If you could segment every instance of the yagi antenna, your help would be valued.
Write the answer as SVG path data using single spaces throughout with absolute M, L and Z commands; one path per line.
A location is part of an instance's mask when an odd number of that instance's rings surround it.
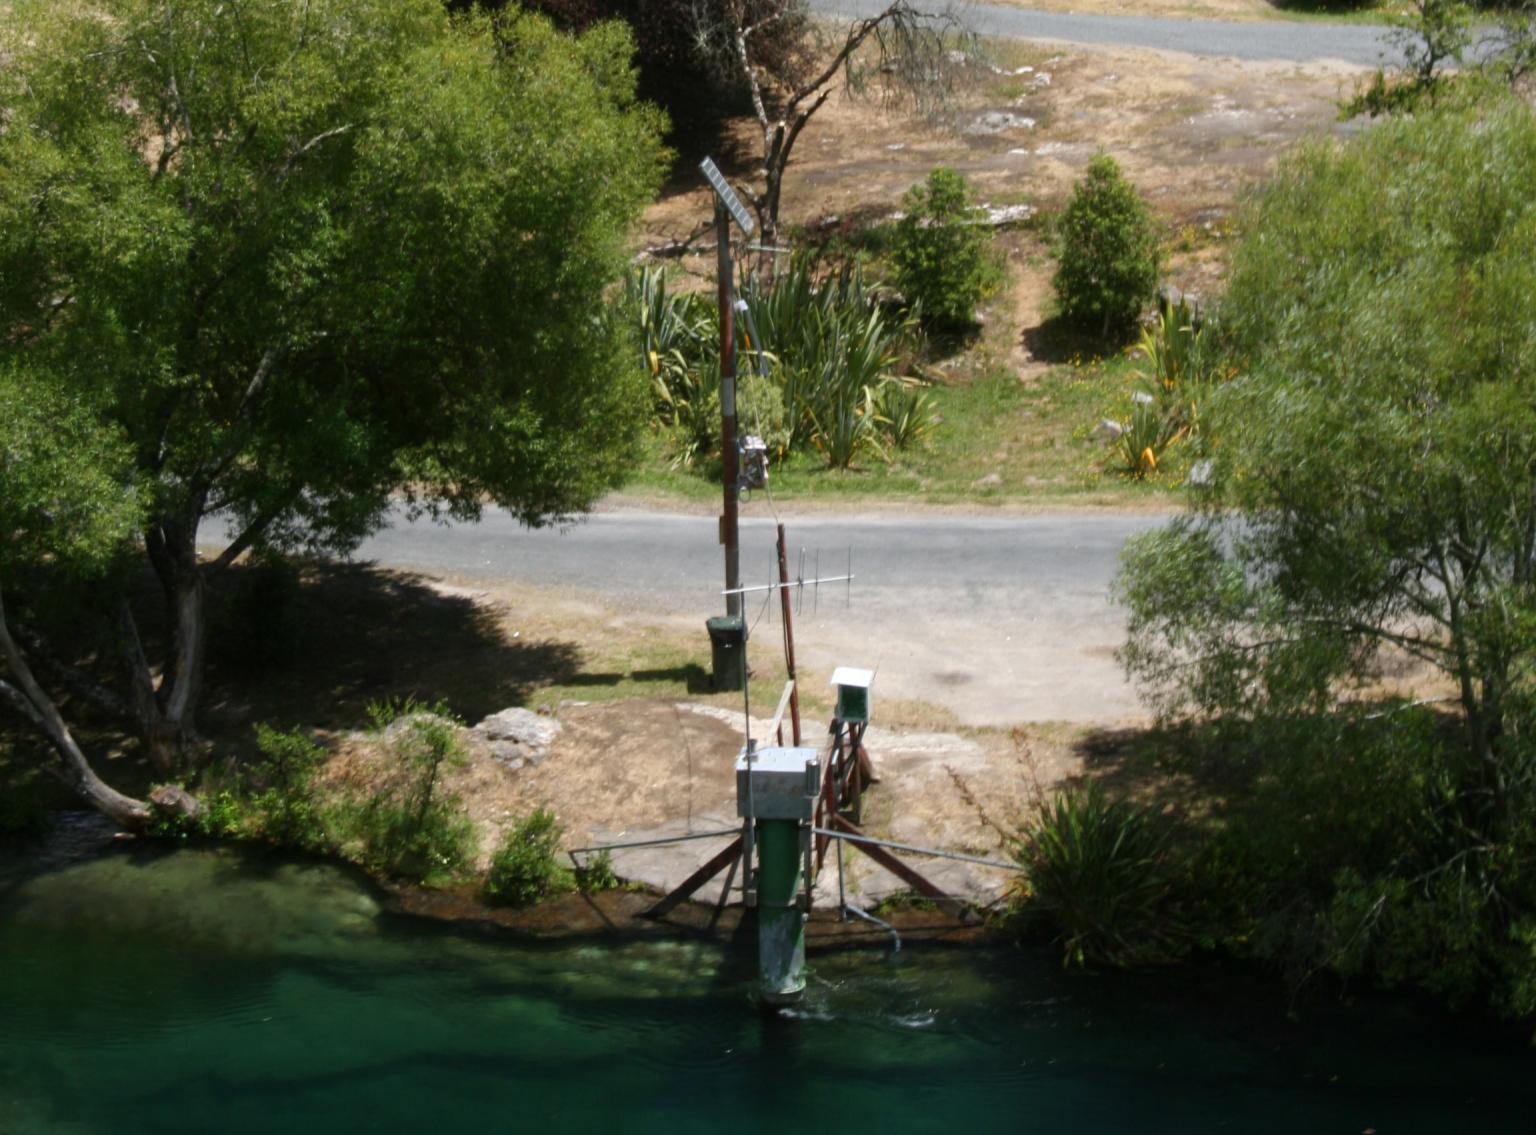
M 814 615 L 820 585 L 844 582 L 847 588 L 847 602 L 851 607 L 851 583 L 855 577 L 852 568 L 851 546 L 848 551 L 848 571 L 844 574 L 824 577 L 817 574 L 808 579 L 804 577 L 805 549 L 801 548 L 798 574 L 796 578 L 788 581 L 775 581 L 760 585 L 744 586 L 722 590 L 721 594 L 727 596 L 742 596 L 754 593 L 782 591 L 794 589 L 797 600 L 797 614 L 799 610 L 799 601 L 807 587 L 812 590 Z M 816 550 L 814 563 L 819 570 L 819 550 Z

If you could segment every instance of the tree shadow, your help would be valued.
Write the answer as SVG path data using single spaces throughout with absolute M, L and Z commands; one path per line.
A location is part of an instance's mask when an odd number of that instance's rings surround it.
M 1251 790 L 1257 766 L 1237 759 L 1231 743 L 1189 727 L 1150 727 L 1101 727 L 1086 732 L 1072 747 L 1083 763 L 1083 773 L 1069 780 L 1099 782 L 1116 798 L 1132 800 L 1150 810 L 1176 820 L 1201 820 L 1225 801 Z
M 1027 328 L 1021 333 L 1021 343 L 1033 358 L 1045 363 L 1057 365 L 1097 358 L 1116 353 L 1131 341 L 1130 333 L 1106 336 L 1089 332 L 1057 316 L 1048 317 L 1035 326 Z
M 354 729 L 369 724 L 368 706 L 385 700 L 410 698 L 429 704 L 441 702 L 464 720 L 474 722 L 502 708 L 523 703 L 542 685 L 572 682 L 581 672 L 581 649 L 572 642 L 513 640 L 504 633 L 497 608 L 465 596 L 444 593 L 419 575 L 358 564 L 309 563 L 295 569 L 259 565 L 233 568 L 222 581 L 209 621 L 209 660 L 202 722 L 205 733 L 215 740 L 243 735 L 258 721 L 282 728 Z M 267 572 L 292 572 L 274 585 Z

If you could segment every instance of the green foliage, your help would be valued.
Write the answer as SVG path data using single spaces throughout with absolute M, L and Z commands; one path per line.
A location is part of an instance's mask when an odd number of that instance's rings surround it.
M 1148 479 L 1158 475 L 1167 451 L 1185 436 L 1186 428 L 1158 402 L 1156 396 L 1138 387 L 1130 393 L 1127 406 L 1122 412 L 1123 423 L 1117 422 L 1122 431 L 1112 441 L 1113 469 L 1121 475 L 1136 480 Z
M 526 906 L 569 891 L 576 885 L 576 877 L 559 860 L 562 829 L 554 814 L 541 807 L 513 826 L 507 833 L 501 846 L 493 856 L 484 889 L 486 900 L 501 905 Z M 602 879 L 594 873 L 590 889 L 602 889 L 594 884 Z M 606 872 L 611 876 L 611 863 Z
M 761 436 L 777 459 L 796 452 L 818 451 L 833 468 L 847 468 L 862 458 L 918 443 L 933 425 L 932 407 L 915 380 L 897 373 L 916 328 L 912 322 L 892 323 L 858 264 L 847 264 L 830 277 L 821 278 L 812 259 L 798 257 L 768 285 L 753 277 L 744 282 L 741 293 L 753 320 L 736 319 L 739 430 Z M 665 274 L 649 267 L 627 278 L 626 306 L 640 327 L 644 364 L 652 375 L 656 422 L 672 433 L 674 465 L 692 465 L 718 452 L 720 422 L 718 324 L 714 300 L 698 294 L 671 294 Z M 753 324 L 763 342 L 749 342 Z M 759 349 L 765 374 L 757 373 Z
M 909 303 L 925 319 L 940 327 L 967 327 L 973 324 L 977 305 L 996 290 L 1002 275 L 991 254 L 987 230 L 979 225 L 968 182 L 954 170 L 939 167 L 932 170 L 925 184 L 912 187 L 903 199 L 904 218 L 898 223 L 890 257 L 896 269 L 896 283 Z
M 902 353 L 915 327 L 910 323 L 892 323 L 857 262 L 844 264 L 836 273 L 821 279 L 812 260 L 798 256 L 768 287 L 751 280 L 742 290 L 771 361 L 771 372 L 782 393 L 792 450 L 815 448 L 833 468 L 847 468 L 867 454 L 881 455 L 890 439 L 875 405 L 884 387 L 905 381 L 897 375 Z
M 1431 106 L 1448 85 L 1448 69 L 1459 68 L 1473 37 L 1473 8 L 1463 0 L 1410 0 L 1408 12 L 1394 16 L 1395 38 L 1404 62 L 1400 71 L 1391 75 L 1379 68 L 1340 109 L 1342 118 L 1410 113 Z
M 197 797 L 198 809 L 196 815 L 190 817 L 175 812 L 156 810 L 143 833 L 153 839 L 176 842 L 247 839 L 250 817 L 246 800 L 237 791 L 222 789 L 215 792 L 206 792 Z
M 1156 290 L 1161 258 L 1155 226 L 1148 210 L 1113 158 L 1101 152 L 1090 161 L 1084 178 L 1078 182 L 1056 225 L 1058 241 L 1058 267 L 1053 282 L 1061 317 L 1068 323 L 1105 338 L 1127 333 Z
M 1179 874 L 1167 832 L 1135 805 L 1112 799 L 1097 780 L 1067 787 L 1041 803 L 1018 838 L 1013 855 L 1024 869 L 1023 886 L 1014 896 L 1009 919 L 1021 930 L 1043 921 L 1054 933 L 1067 967 L 1081 968 L 1096 964 L 1133 965 L 1168 960 L 1182 951 L 1184 938 L 1177 910 Z
M 1141 359 L 1128 407 L 1123 408 L 1115 422 L 1122 430 L 1112 441 L 1115 471 L 1137 480 L 1157 475 L 1165 465 L 1165 453 L 1176 444 L 1200 437 L 1199 406 L 1216 385 L 1229 376 L 1220 354 L 1184 298 L 1175 302 L 1162 303 L 1155 323 L 1143 329 L 1137 350 Z
M 584 893 L 590 894 L 615 889 L 620 886 L 620 881 L 614 870 L 610 853 L 606 849 L 589 855 L 574 872 L 576 886 Z
M 325 751 L 299 731 L 279 732 L 264 724 L 256 726 L 256 742 L 262 757 L 250 774 L 258 789 L 250 801 L 256 829 L 261 836 L 279 844 L 305 850 L 321 850 L 330 846 L 331 840 L 325 829 L 323 810 L 317 798 L 315 778 L 326 758 Z
M 88 396 L 62 387 L 53 374 L 17 360 L 0 358 L 0 529 L 0 585 L 13 585 L 16 571 L 45 565 L 78 577 L 97 576 L 121 556 L 142 515 L 142 504 L 132 484 L 130 452 L 121 430 L 98 419 Z
M 474 832 L 458 798 L 444 789 L 444 775 L 463 761 L 454 723 L 442 706 L 424 707 L 410 698 L 372 704 L 369 709 L 390 762 L 382 777 L 365 787 L 344 782 L 328 784 L 319 776 L 327 759 L 326 751 L 299 730 L 280 731 L 263 724 L 255 729 L 260 758 L 242 775 L 223 785 L 206 777 L 198 815 L 191 821 L 161 814 L 149 833 L 161 838 L 255 840 L 290 849 L 339 856 L 391 877 L 430 884 L 455 878 L 473 858 Z
M 1536 531 L 1536 313 L 1536 120 L 1526 105 L 1505 97 L 1383 122 L 1349 146 L 1316 145 L 1295 156 L 1250 207 L 1232 263 L 1221 326 L 1243 373 L 1207 398 L 1201 415 L 1214 473 L 1192 513 L 1135 542 L 1126 553 L 1118 594 L 1129 610 L 1125 664 L 1164 717 L 1197 716 L 1232 722 L 1330 721 L 1390 656 L 1408 657 L 1441 671 L 1457 695 L 1456 727 L 1432 746 L 1434 775 L 1407 822 L 1428 841 L 1391 862 L 1366 864 L 1338 884 L 1338 911 L 1380 910 L 1362 938 L 1372 973 L 1453 994 L 1470 980 L 1437 967 L 1466 962 L 1469 947 L 1460 937 L 1434 938 L 1427 927 L 1435 918 L 1475 936 L 1484 991 L 1498 998 L 1518 983 L 1507 967 L 1528 872 L 1515 865 L 1536 808 L 1529 789 L 1536 704 L 1536 590 L 1530 534 Z M 1316 910 L 1335 908 L 1325 885 L 1310 892 Z
M 64 426 L 67 477 L 28 476 L 27 493 L 0 492 L 8 534 L 13 499 L 40 518 L 68 562 L 118 549 L 125 525 L 150 534 L 143 549 L 167 596 L 165 641 L 173 657 L 148 660 L 166 678 L 155 704 L 165 719 L 134 722 L 162 750 L 190 740 L 202 651 L 200 525 L 215 514 L 234 527 L 236 549 L 345 551 L 381 523 L 392 502 L 471 519 L 492 501 L 531 523 L 583 509 L 627 475 L 645 418 L 644 376 L 629 366 L 630 328 L 610 310 L 610 287 L 623 272 L 628 232 L 661 180 L 660 115 L 636 100 L 629 38 L 613 23 L 572 38 L 523 11 L 451 17 L 440 0 L 311 0 L 305 4 L 138 0 L 77 4 L 14 0 L 0 27 L 0 387 L 26 382 L 34 411 L 4 418 L 6 453 L 29 415 Z M 117 628 L 118 607 L 104 596 L 106 638 Z
M 669 275 L 662 269 L 648 265 L 625 276 L 625 304 L 631 318 L 636 319 L 643 363 L 651 377 L 654 419 L 673 434 L 676 467 L 690 466 L 718 449 L 720 426 L 718 333 L 715 309 L 708 296 L 701 293 L 671 291 Z
M 450 19 L 435 0 L 338 0 L 245 8 L 198 0 L 168 8 L 151 0 L 114 0 L 109 20 L 70 6 L 17 3 L 2 90 L 10 126 L 0 140 L 1 315 L 8 352 L 55 360 L 61 383 L 92 393 L 101 417 L 123 423 L 134 442 L 165 438 L 142 473 L 157 482 L 156 508 L 225 506 L 247 521 L 270 509 L 272 543 L 348 543 L 373 523 L 398 485 L 471 513 L 486 495 L 529 517 L 581 506 L 613 482 L 634 429 L 637 387 L 619 361 L 624 335 L 602 318 L 605 286 L 619 274 L 627 226 L 647 201 L 660 171 L 656 116 L 633 103 L 627 39 L 611 25 L 568 39 L 534 17 Z M 63 293 L 71 305 L 56 317 L 41 315 Z
M 875 420 L 883 432 L 890 447 L 897 451 L 918 447 L 931 435 L 938 423 L 938 415 L 933 396 L 921 381 L 908 377 L 885 382 L 876 388 L 871 407 Z
M 396 716 L 380 735 L 397 764 L 397 774 L 387 785 L 363 798 L 351 793 L 332 805 L 328 819 L 342 848 L 371 869 L 415 882 L 431 882 L 452 877 L 462 871 L 473 857 L 474 831 L 458 797 L 445 790 L 442 781 L 447 771 L 464 763 L 456 732 L 457 725 L 440 705 L 428 711 Z

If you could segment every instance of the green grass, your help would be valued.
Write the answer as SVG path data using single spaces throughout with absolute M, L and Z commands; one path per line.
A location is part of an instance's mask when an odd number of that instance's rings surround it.
M 1129 361 L 1118 355 L 1102 362 L 1060 367 L 1030 385 L 1003 369 L 994 369 L 972 380 L 933 386 L 932 391 L 940 422 L 922 446 L 893 454 L 889 464 L 872 457 L 850 471 L 828 470 L 815 454 L 797 455 L 772 468 L 769 484 L 776 503 L 812 502 L 855 505 L 877 501 L 951 505 L 1049 505 L 1053 504 L 1132 505 L 1169 498 L 1169 483 L 1132 484 L 1103 471 L 1106 451 L 1090 434 L 1098 420 L 1122 399 L 1132 369 Z M 670 470 L 663 439 L 658 436 L 630 489 L 640 495 L 674 502 L 713 503 L 720 499 L 720 484 L 702 470 Z

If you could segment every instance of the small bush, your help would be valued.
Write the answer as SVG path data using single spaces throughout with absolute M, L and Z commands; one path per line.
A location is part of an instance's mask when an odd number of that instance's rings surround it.
M 1165 452 L 1186 438 L 1200 439 L 1200 407 L 1207 395 L 1231 374 L 1190 306 L 1183 299 L 1162 305 L 1155 321 L 1142 332 L 1139 348 L 1138 386 L 1130 395 L 1129 406 L 1113 421 L 1122 431 L 1113 438 L 1114 470 L 1125 476 L 1140 480 L 1157 474 L 1164 463 Z
M 1096 781 L 1064 789 L 1040 806 L 1016 844 L 1014 856 L 1023 868 L 1023 888 L 1014 897 L 1009 919 L 1021 930 L 1041 921 L 1056 933 L 1066 967 L 1082 968 L 1093 964 L 1132 965 L 1172 959 L 1182 951 L 1185 935 L 1176 914 L 1177 875 L 1167 834 L 1149 815 L 1130 804 L 1111 799 Z
M 308 850 L 319 850 L 328 844 L 320 808 L 316 798 L 315 777 L 325 758 L 325 751 L 298 731 L 281 732 L 261 723 L 256 729 L 256 742 L 262 758 L 252 770 L 252 778 L 258 789 L 250 804 L 261 835 L 285 846 Z
M 463 812 L 461 801 L 442 787 L 446 771 L 464 762 L 455 733 L 455 723 L 440 705 L 427 712 L 407 712 L 413 705 L 370 707 L 376 723 L 389 722 L 382 734 L 400 763 L 403 778 L 391 788 L 362 801 L 348 797 L 333 808 L 328 820 L 364 864 L 396 877 L 422 882 L 454 876 L 472 859 L 474 828 Z
M 914 378 L 887 381 L 875 391 L 872 408 L 875 419 L 890 448 L 897 451 L 917 447 L 930 435 L 938 423 L 938 415 L 933 398 L 922 383 Z
M 897 226 L 891 257 L 896 269 L 896 283 L 910 304 L 927 321 L 941 327 L 966 327 L 973 324 L 976 306 L 997 288 L 1001 271 L 990 252 L 987 230 L 976 223 L 976 210 L 967 181 L 955 171 L 942 167 L 932 170 L 925 184 L 910 188 L 903 201 L 905 215 Z
M 577 886 L 583 893 L 590 894 L 617 888 L 621 884 L 613 868 L 611 854 L 605 849 L 589 856 L 575 871 L 575 881 Z
M 554 814 L 541 808 L 517 824 L 507 833 L 502 845 L 492 858 L 484 889 L 487 901 L 501 905 L 526 906 L 571 890 L 575 883 L 573 873 L 558 861 L 562 829 Z
M 1160 254 L 1154 225 L 1148 210 L 1113 158 L 1101 153 L 1090 161 L 1085 177 L 1077 184 L 1057 224 L 1059 265 L 1053 282 L 1062 318 L 1070 324 L 1105 338 L 1126 334 L 1155 292 L 1160 266 Z

